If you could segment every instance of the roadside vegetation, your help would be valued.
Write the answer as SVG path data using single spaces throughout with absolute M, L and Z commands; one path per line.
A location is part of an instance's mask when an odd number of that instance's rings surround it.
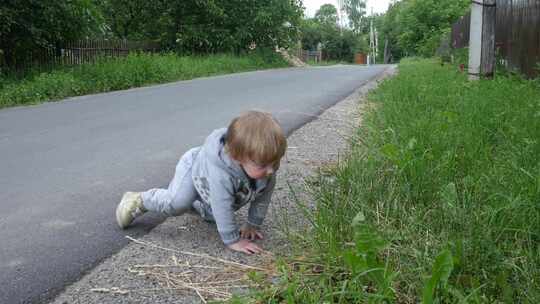
M 353 62 L 355 52 L 367 54 L 370 50 L 370 32 L 372 23 L 378 34 L 378 55 L 376 59 L 378 63 L 398 62 L 402 57 L 415 56 L 432 57 L 441 45 L 441 42 L 447 41 L 451 26 L 457 19 L 466 13 L 470 5 L 470 1 L 464 0 L 439 1 L 435 0 L 410 0 L 392 1 L 385 14 L 371 14 L 366 11 L 366 0 L 347 0 L 342 3 L 348 21 L 348 26 L 344 26 L 339 20 L 338 10 L 333 4 L 323 4 L 312 18 L 304 18 L 299 24 L 302 49 L 314 50 L 321 49 L 325 57 L 331 60 Z
M 295 257 L 286 259 L 280 265 L 280 282 L 255 293 L 254 298 L 269 303 L 439 303 L 538 303 L 540 298 L 540 174 L 540 88 L 537 83 L 514 76 L 500 75 L 489 81 L 468 82 L 465 75 L 454 66 L 441 66 L 437 60 L 404 59 L 400 65 L 399 75 L 381 84 L 368 98 L 370 104 L 362 125 L 352 140 L 352 153 L 334 167 L 322 169 L 320 175 L 311 182 L 317 206 L 310 208 L 299 202 L 311 224 L 308 232 L 295 235 L 292 242 L 299 250 Z
M 365 0 L 342 0 L 342 8 L 348 24 L 338 18 L 338 9 L 332 4 L 323 4 L 311 19 L 303 14 L 301 1 L 280 0 L 272 1 L 248 0 L 234 0 L 222 2 L 204 1 L 196 2 L 158 0 L 151 3 L 142 0 L 96 1 L 76 0 L 71 2 L 41 1 L 32 6 L 25 2 L 13 2 L 0 9 L 5 22 L 0 27 L 0 100 L 0 108 L 18 105 L 31 104 L 68 97 L 211 75 L 284 66 L 284 62 L 262 50 L 273 49 L 277 46 L 285 48 L 321 49 L 329 61 L 316 64 L 323 65 L 353 61 L 355 53 L 368 51 L 371 22 L 379 33 L 379 61 L 398 60 L 403 56 L 415 55 L 432 56 L 442 36 L 448 33 L 451 22 L 464 13 L 470 2 L 465 0 L 457 0 L 441 3 L 434 0 L 404 0 L 391 4 L 386 14 L 367 16 Z M 102 58 L 95 63 L 72 67 L 54 67 L 45 72 L 37 64 L 43 54 L 78 54 L 78 50 L 66 50 L 66 45 L 82 39 L 145 41 L 157 46 L 162 55 L 135 54 L 115 60 Z M 216 54 L 249 54 L 240 57 Z M 250 52 L 254 48 L 259 51 L 254 54 Z
M 285 66 L 285 62 L 270 51 L 296 42 L 299 23 L 302 16 L 302 2 L 286 0 L 267 1 L 253 0 L 207 1 L 159 0 L 150 2 L 142 0 L 94 1 L 81 0 L 65 1 L 44 0 L 40 1 L 12 1 L 1 6 L 0 45 L 0 108 L 68 97 L 204 76 Z M 91 41 L 124 41 L 121 53 L 131 52 L 129 57 L 116 59 L 97 59 L 96 63 L 70 67 L 54 66 L 58 62 L 79 62 L 93 61 L 100 48 L 94 45 L 102 45 Z M 138 42 L 152 44 L 151 50 L 159 51 L 161 55 L 134 54 Z M 73 43 L 81 40 L 90 42 L 74 48 Z
M 124 58 L 109 59 L 104 58 L 92 64 L 86 64 L 70 67 L 58 68 L 48 72 L 41 72 L 30 73 L 23 79 L 6 76 L 0 79 L 0 108 L 28 104 L 32 104 L 74 96 L 125 89 L 148 85 L 215 75 L 288 66 L 284 59 L 275 52 L 270 50 L 254 52 L 243 56 L 230 55 L 180 56 L 173 53 L 163 54 L 131 54 Z
M 391 57 L 396 61 L 403 57 L 414 56 L 430 57 L 435 55 L 437 48 L 441 47 L 441 42 L 448 40 L 450 33 L 452 24 L 462 16 L 466 14 L 470 7 L 470 1 L 464 0 L 438 1 L 436 0 L 404 0 L 398 1 L 391 5 L 386 13 L 375 17 L 374 22 L 376 28 L 380 31 L 379 44 L 380 61 L 384 55 L 384 42 L 388 41 L 388 51 Z

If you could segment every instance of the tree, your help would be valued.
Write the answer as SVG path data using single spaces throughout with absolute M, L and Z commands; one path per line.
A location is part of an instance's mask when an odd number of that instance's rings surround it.
M 402 0 L 392 4 L 385 15 L 382 27 L 382 31 L 389 41 L 394 57 L 398 57 L 410 55 L 432 56 L 440 42 L 443 35 L 445 35 L 453 22 L 466 12 L 470 4 L 470 0 L 451 0 L 447 1 L 427 0 Z
M 160 33 L 164 30 L 161 17 L 167 8 L 166 3 L 162 0 L 147 1 L 145 0 L 96 0 L 105 18 L 110 35 L 117 38 L 134 40 L 157 39 L 160 37 Z
M 349 22 L 349 26 L 356 32 L 359 33 L 362 25 L 363 19 L 366 13 L 365 9 L 366 9 L 366 0 L 345 0 L 344 5 L 345 10 L 347 14 Z
M 318 44 L 322 42 L 322 34 L 320 24 L 313 19 L 304 19 L 301 24 L 301 43 L 304 49 L 310 50 L 314 50 L 317 48 Z
M 320 32 L 320 41 L 322 44 L 323 48 L 327 48 L 327 47 L 336 43 L 331 41 L 336 39 L 336 37 L 340 35 L 340 29 L 337 22 L 338 18 L 337 10 L 335 6 L 331 4 L 324 4 L 317 10 L 314 17 L 312 21 L 316 23 L 317 25 L 316 29 Z
M 316 12 L 314 17 L 316 21 L 320 24 L 337 26 L 338 18 L 337 10 L 335 6 L 331 4 L 323 4 Z
M 297 36 L 300 20 L 302 13 L 300 0 L 202 0 L 196 1 L 174 0 L 157 0 L 150 2 L 139 0 L 101 0 L 106 12 L 107 19 L 115 35 L 120 37 L 135 38 L 158 39 L 166 47 L 184 53 L 242 52 L 254 43 L 258 46 L 285 46 Z
M 338 18 L 337 14 L 337 10 L 332 4 L 326 4 L 321 6 L 312 19 L 307 19 L 302 22 L 301 33 L 302 44 L 304 49 L 315 49 L 320 42 L 325 58 L 332 60 L 339 60 L 352 61 L 355 53 L 366 48 L 365 38 L 359 33 L 347 28 L 340 28 L 337 22 Z
M 90 36 L 103 30 L 103 20 L 99 11 L 91 0 L 58 1 L 54 0 L 27 0 L 23 1 L 13 0 L 4 0 L 0 10 L 0 49 L 7 65 L 12 66 L 38 49 L 56 47 L 57 51 L 62 43 Z
M 327 38 L 323 44 L 323 50 L 327 59 L 334 60 L 341 60 L 345 61 L 352 62 L 354 58 L 354 54 L 361 50 L 367 48 L 365 41 L 362 37 L 353 31 L 349 29 L 343 29 L 341 35 L 337 34 Z

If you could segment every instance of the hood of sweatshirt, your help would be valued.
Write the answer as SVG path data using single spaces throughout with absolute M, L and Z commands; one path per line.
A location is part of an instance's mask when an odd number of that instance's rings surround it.
M 201 151 L 208 160 L 214 165 L 224 170 L 233 176 L 242 178 L 248 181 L 248 177 L 238 162 L 232 159 L 226 151 L 225 146 L 227 132 L 227 128 L 222 128 L 215 130 L 208 136 L 203 145 Z

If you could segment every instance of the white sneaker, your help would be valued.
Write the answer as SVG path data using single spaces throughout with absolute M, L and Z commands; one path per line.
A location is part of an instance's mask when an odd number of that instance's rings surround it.
M 137 217 L 141 215 L 147 211 L 143 204 L 141 193 L 137 192 L 126 192 L 123 196 L 120 202 L 117 207 L 116 212 L 116 216 L 117 222 L 120 228 L 124 229 Z

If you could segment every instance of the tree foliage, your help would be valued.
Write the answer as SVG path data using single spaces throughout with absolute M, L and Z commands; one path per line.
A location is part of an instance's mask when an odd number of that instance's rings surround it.
M 123 39 L 135 40 L 156 39 L 160 37 L 160 33 L 164 30 L 162 15 L 166 8 L 165 3 L 161 0 L 148 1 L 136 0 L 97 0 L 98 5 L 103 13 L 108 31 L 107 36 Z
M 360 32 L 363 24 L 363 20 L 366 14 L 366 0 L 347 0 L 344 2 L 344 6 L 349 22 L 349 26 L 356 32 Z
M 335 6 L 331 4 L 323 4 L 316 12 L 314 18 L 319 24 L 330 26 L 337 26 L 338 20 L 338 14 L 337 10 Z
M 453 22 L 465 13 L 470 4 L 470 0 L 450 0 L 446 1 L 430 0 L 402 0 L 391 5 L 384 17 L 382 26 L 382 31 L 389 40 L 394 56 L 399 57 L 406 55 L 411 55 L 432 56 L 438 46 L 443 35 L 447 33 Z M 378 45 L 383 46 L 383 42 Z
M 167 49 L 188 53 L 242 52 L 252 46 L 267 47 L 286 46 L 297 38 L 302 12 L 301 0 L 198 0 L 194 1 L 178 0 L 71 0 L 67 1 L 47 0 L 4 0 L 0 10 L 0 64 L 2 59 L 10 65 L 19 58 L 25 58 L 37 49 L 55 47 L 59 50 L 63 43 L 87 37 L 117 38 L 135 40 L 153 40 L 161 43 Z
M 331 60 L 335 60 L 352 61 L 356 52 L 366 50 L 365 35 L 348 28 L 340 28 L 338 22 L 338 16 L 336 7 L 330 4 L 324 4 L 316 12 L 314 18 L 306 19 L 301 23 L 301 41 L 304 49 L 315 50 L 320 43 L 325 58 Z
M 156 0 L 151 2 L 140 0 L 102 0 L 104 5 L 107 19 L 115 36 L 129 38 L 142 38 L 160 40 L 167 48 L 190 53 L 211 53 L 229 51 L 238 52 L 247 49 L 250 45 L 267 46 L 285 46 L 296 36 L 302 12 L 300 0 L 200 0 L 196 1 L 174 0 Z
M 302 20 L 301 27 L 301 43 L 304 49 L 313 50 L 317 49 L 318 44 L 323 41 L 322 26 L 314 19 L 306 19 Z
M 3 55 L 4 60 L 9 64 L 14 64 L 18 59 L 23 58 L 37 49 L 53 47 L 64 41 L 72 40 L 90 36 L 103 30 L 103 22 L 100 11 L 91 0 L 75 0 L 67 1 L 45 0 L 4 0 L 0 10 L 0 51 Z
M 303 46 L 312 49 L 320 42 L 329 56 L 335 58 L 352 58 L 352 53 L 359 51 L 366 51 L 369 38 L 370 25 L 372 21 L 378 33 L 379 63 L 383 59 L 386 45 L 390 56 L 395 59 L 410 55 L 433 56 L 441 41 L 448 33 L 452 23 L 465 13 L 470 4 L 470 0 L 450 0 L 446 1 L 430 0 L 392 0 L 388 10 L 385 14 L 366 16 L 365 7 L 365 0 L 344 0 L 343 5 L 349 21 L 349 28 L 339 28 L 337 10 L 332 4 L 325 4 L 317 11 L 314 18 L 306 20 L 302 23 L 301 37 Z

